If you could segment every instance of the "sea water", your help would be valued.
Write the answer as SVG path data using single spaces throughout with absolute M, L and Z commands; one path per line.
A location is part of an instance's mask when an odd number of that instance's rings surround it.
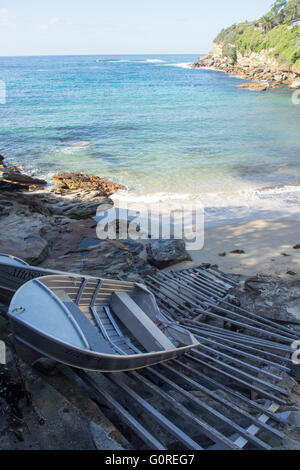
M 292 104 L 292 91 L 285 88 L 258 92 L 237 88 L 244 80 L 219 71 L 189 68 L 198 57 L 192 55 L 126 56 L 100 56 L 0 57 L 0 78 L 6 85 L 6 103 L 0 105 L 0 151 L 11 163 L 24 164 L 27 169 L 50 180 L 52 174 L 62 171 L 80 171 L 106 177 L 126 185 L 127 191 L 114 197 L 124 201 L 146 202 L 161 201 L 165 204 L 200 201 L 204 204 L 207 223 L 214 224 L 250 219 L 256 217 L 264 218 L 297 213 L 300 199 L 300 105 Z

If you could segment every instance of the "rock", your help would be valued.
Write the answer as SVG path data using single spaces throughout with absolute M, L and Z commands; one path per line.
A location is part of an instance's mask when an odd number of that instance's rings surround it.
M 296 80 L 292 82 L 289 86 L 290 89 L 295 89 L 293 90 L 300 89 L 300 80 Z
M 298 244 L 294 246 L 293 249 L 295 250 L 299 250 L 300 248 L 300 244 Z
M 12 193 L 8 191 L 0 191 L 0 204 L 8 205 L 13 206 L 14 212 L 23 213 L 28 215 L 32 213 L 38 213 L 47 216 L 51 215 L 45 204 L 45 196 L 38 194 L 33 194 L 14 192 Z
M 218 255 L 220 257 L 224 257 L 228 255 L 226 254 L 228 253 L 225 252 L 221 253 Z
M 294 411 L 290 412 L 289 416 L 286 422 L 288 426 L 292 427 L 293 428 L 299 428 L 300 430 L 300 411 Z
M 300 324 L 300 285 L 298 279 L 284 279 L 263 275 L 259 275 L 245 281 L 245 291 L 235 294 L 240 298 L 242 307 L 252 311 L 257 314 L 269 319 L 294 324 Z
M 287 274 L 291 276 L 295 276 L 298 274 L 293 271 L 289 270 L 288 272 L 287 270 Z
M 270 87 L 269 83 L 257 83 L 253 82 L 255 83 L 248 83 L 237 86 L 240 88 L 244 88 L 249 89 L 253 91 L 265 91 L 270 88 Z
M 282 82 L 280 81 L 284 80 L 284 75 L 282 74 L 275 74 L 274 76 L 274 80 L 277 82 Z
M 99 450 L 124 450 L 122 446 L 117 442 L 109 437 L 102 427 L 101 426 L 94 423 L 95 422 L 90 422 L 89 427 L 91 434 L 92 438 L 96 448 Z
M 12 204 L 11 204 L 7 201 L 0 201 L 0 216 L 4 216 L 9 215 Z
M 91 418 L 86 416 L 84 407 L 77 406 L 74 386 L 69 386 L 68 392 L 63 395 L 61 391 L 63 387 L 63 379 L 57 381 L 48 377 L 44 380 L 37 372 L 25 363 L 22 359 L 18 358 L 18 369 L 10 348 L 7 347 L 7 370 L 4 384 L 9 385 L 10 391 L 4 399 L 0 396 L 1 406 L 1 421 L 0 444 L 0 450 L 96 450 L 90 432 L 89 423 Z M 4 368 L 0 367 L 0 377 Z M 24 399 L 27 395 L 28 401 Z M 83 396 L 81 402 L 85 401 Z
M 13 239 L 9 238 L 0 241 L 0 248 L 1 252 L 2 252 L 16 256 L 22 259 L 32 265 L 37 265 L 41 263 L 47 256 L 48 252 L 48 246 L 47 242 L 40 237 L 33 234 L 24 239 L 20 237 L 17 237 Z
M 12 183 L 16 183 L 20 185 L 22 185 L 26 187 L 35 186 L 43 186 L 47 184 L 47 182 L 43 180 L 26 175 L 23 174 L 18 171 L 13 171 L 6 168 L 4 169 L 0 169 L 0 176 L 3 182 Z
M 52 180 L 59 190 L 66 191 L 76 191 L 80 190 L 97 191 L 99 196 L 110 196 L 115 192 L 119 190 L 124 190 L 127 188 L 121 184 L 115 183 L 107 179 L 96 176 L 86 174 L 82 173 L 62 173 L 52 177 Z
M 41 237 L 41 230 L 43 226 L 48 225 L 43 216 L 39 214 L 26 215 L 14 213 L 6 217 L 5 224 L 0 224 L 0 252 L 2 252 L 13 255 L 25 260 L 30 264 L 36 265 L 42 262 L 46 257 L 48 253 L 48 242 Z
M 98 277 L 105 276 L 110 276 L 118 277 L 126 275 L 126 273 L 143 271 L 147 264 L 137 256 L 137 252 L 143 247 L 138 248 L 136 244 L 134 251 L 131 253 L 132 245 L 130 248 L 121 242 L 116 240 L 98 240 L 98 244 L 87 248 L 78 249 L 67 253 L 54 259 L 49 259 L 43 263 L 43 267 L 93 275 Z
M 245 254 L 245 251 L 243 250 L 236 249 L 238 250 L 234 250 L 229 253 L 233 254 L 237 254 L 242 255 L 240 254 Z
M 299 79 L 300 71 L 300 66 L 289 67 L 288 65 L 282 64 L 274 57 L 271 57 L 269 50 L 264 49 L 258 53 L 252 51 L 242 54 L 237 51 L 237 56 L 234 60 L 230 57 L 224 56 L 223 52 L 224 48 L 224 43 L 214 43 L 214 49 L 204 57 L 200 57 L 196 63 L 192 64 L 192 68 L 211 68 L 229 73 L 233 73 L 240 78 L 261 81 L 272 81 L 276 82 L 275 88 L 282 86 L 279 83 L 291 83 Z M 261 88 L 255 88 L 251 83 L 251 87 L 243 86 L 253 90 L 260 91 L 265 91 L 265 86 L 261 85 Z
M 183 240 L 178 240 L 172 239 L 170 240 L 152 240 L 148 243 L 146 247 L 147 255 L 147 259 L 149 263 L 155 266 L 160 269 L 162 269 L 177 263 L 191 259 L 190 255 L 186 252 L 185 244 Z
M 45 205 L 49 210 L 52 215 L 59 215 L 67 217 L 73 219 L 85 219 L 93 217 L 97 215 L 97 213 L 101 212 L 101 206 L 103 206 L 103 210 L 107 210 L 107 207 L 113 207 L 113 202 L 110 198 L 102 196 L 97 196 L 87 197 L 87 192 L 79 192 L 73 200 L 71 200 L 68 198 L 59 197 L 55 198 L 54 202 L 48 201 Z

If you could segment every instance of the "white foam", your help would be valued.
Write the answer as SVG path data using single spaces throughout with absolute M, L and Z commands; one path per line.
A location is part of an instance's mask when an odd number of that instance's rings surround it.
M 112 196 L 116 206 L 120 207 L 125 206 L 133 210 L 138 210 L 153 205 L 159 205 L 162 212 L 168 212 L 180 209 L 184 206 L 186 211 L 190 207 L 191 211 L 200 206 L 204 207 L 206 213 L 205 218 L 208 225 L 226 224 L 234 221 L 249 220 L 257 217 L 264 218 L 271 218 L 275 216 L 290 215 L 299 214 L 300 200 L 300 186 L 282 186 L 284 187 L 263 188 L 257 189 L 257 188 L 228 192 L 193 194 L 164 193 L 146 194 L 139 194 L 129 191 L 125 191 L 119 192 Z
M 173 66 L 182 68 L 187 69 L 191 69 L 193 64 L 192 63 L 188 63 L 182 62 L 182 63 L 166 64 L 164 65 L 167 66 Z
M 77 141 L 79 142 L 75 142 L 71 144 L 71 146 L 77 148 L 81 148 L 90 146 L 95 145 L 92 142 L 88 141 Z
M 146 63 L 163 63 L 166 61 L 159 59 L 148 59 L 142 62 Z

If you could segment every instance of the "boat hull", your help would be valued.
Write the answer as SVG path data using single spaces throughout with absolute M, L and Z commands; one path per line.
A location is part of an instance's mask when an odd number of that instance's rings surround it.
M 6 263 L 5 258 L 1 260 L 1 253 L 0 256 L 0 289 L 7 294 L 8 297 L 13 295 L 19 288 L 27 282 L 34 279 L 45 276 L 49 275 L 60 274 L 67 274 L 60 271 L 57 271 L 40 268 L 33 267 L 24 263 L 24 266 L 17 262 L 15 265 L 11 263 Z M 75 273 L 71 275 L 76 276 Z
M 44 356 L 44 355 L 69 366 L 90 371 L 104 372 L 118 372 L 141 369 L 174 359 L 180 356 L 195 346 L 193 345 L 168 352 L 162 352 L 128 356 L 104 355 L 95 352 L 82 350 L 57 340 L 40 332 L 24 322 L 13 317 L 10 317 L 11 328 L 14 336 L 20 342 Z

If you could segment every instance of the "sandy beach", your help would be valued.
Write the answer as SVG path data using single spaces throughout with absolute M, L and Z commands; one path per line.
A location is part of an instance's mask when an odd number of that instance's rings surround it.
M 239 274 L 245 277 L 253 276 L 259 273 L 289 278 L 294 277 L 300 278 L 300 251 L 293 248 L 295 246 L 300 244 L 300 219 L 291 217 L 282 217 L 282 218 L 270 220 L 257 220 L 245 223 L 221 226 L 213 228 L 206 229 L 204 247 L 201 251 L 189 251 L 193 261 L 175 266 L 177 270 L 185 266 L 189 266 L 198 265 L 205 262 L 218 265 L 221 270 L 228 273 Z M 243 254 L 234 254 L 230 252 L 240 250 L 246 252 Z M 295 277 L 288 273 L 295 273 Z

